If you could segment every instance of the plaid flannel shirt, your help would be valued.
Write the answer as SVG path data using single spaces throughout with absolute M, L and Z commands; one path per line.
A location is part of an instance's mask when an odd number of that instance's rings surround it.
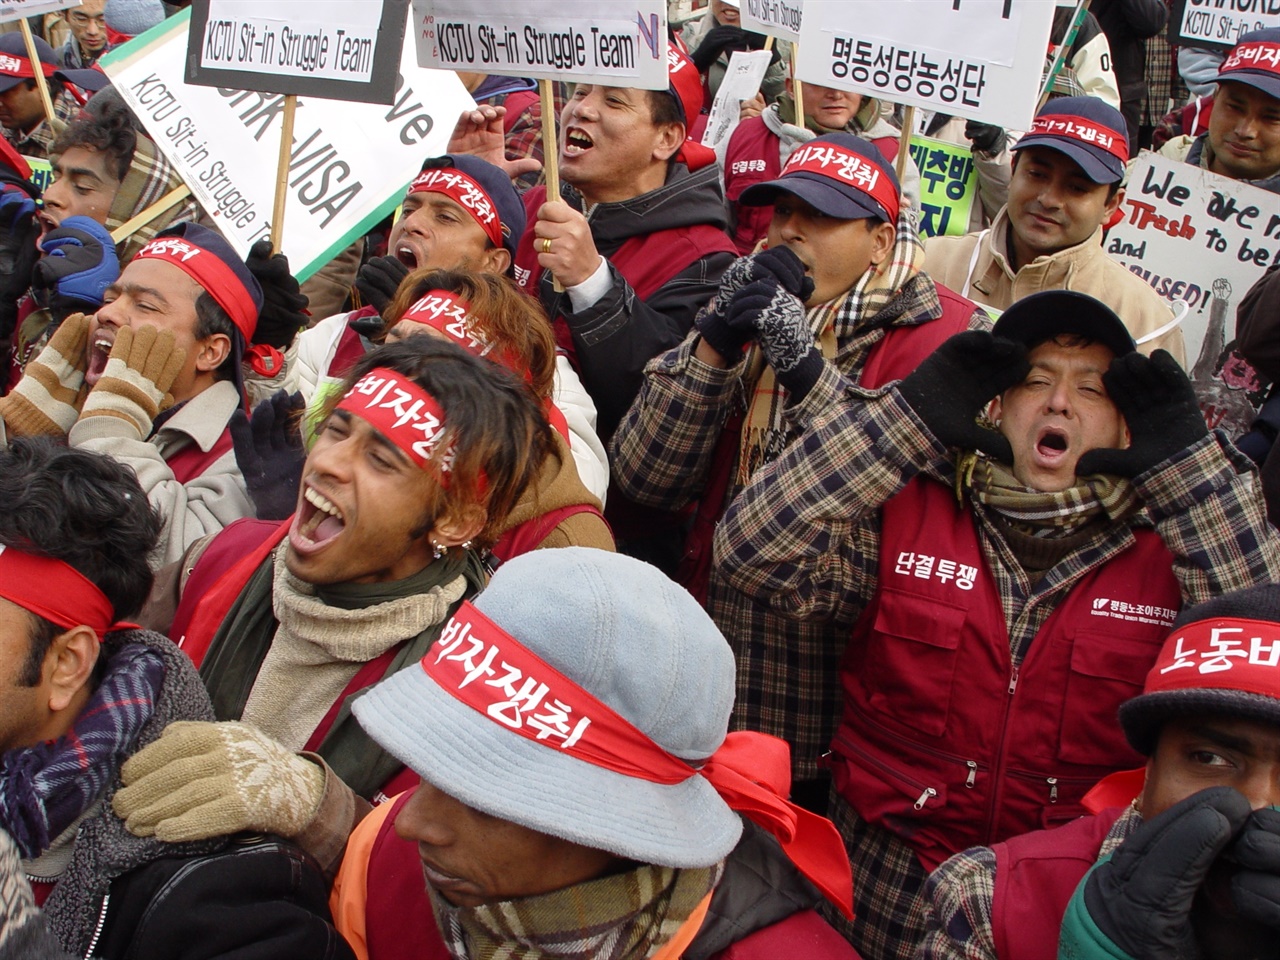
M 992 919 L 996 865 L 995 851 L 988 847 L 975 847 L 953 856 L 930 875 L 926 889 L 925 936 L 915 956 L 917 960 L 997 960 Z M 1114 822 L 1098 852 L 1098 860 L 1109 855 L 1142 823 L 1140 815 L 1130 807 Z M 1046 956 L 1056 953 L 1056 931 L 1052 943 L 1046 942 Z
M 6 127 L 0 127 L 0 131 L 20 155 L 41 159 L 49 158 L 52 145 L 56 139 L 59 131 L 74 119 L 81 111 L 81 103 L 65 88 L 52 98 L 53 112 L 58 125 L 58 130 L 54 129 L 46 117 L 28 133 Z
M 880 507 L 918 473 L 954 487 L 955 466 L 946 448 L 936 440 L 894 386 L 873 392 L 845 383 L 844 400 L 822 416 L 778 460 L 762 469 L 731 505 L 715 534 L 715 570 L 747 599 L 807 625 L 850 624 L 866 606 L 878 586 Z M 984 507 L 970 498 L 985 559 L 1001 599 L 1015 664 L 1023 660 L 1033 639 L 1058 604 L 1083 576 L 1133 544 L 1132 527 L 1153 525 L 1172 554 L 1184 604 L 1197 603 L 1229 591 L 1275 580 L 1280 571 L 1280 538 L 1267 522 L 1252 464 L 1219 433 L 1214 432 L 1133 480 L 1145 508 L 1123 523 L 1109 525 L 1064 558 L 1033 586 Z M 881 829 L 863 824 L 858 844 L 849 843 L 856 891 L 864 883 L 877 901 L 858 904 L 857 930 L 842 929 L 867 959 L 908 956 L 924 927 L 905 918 L 917 918 L 923 873 L 906 843 Z M 877 860 L 897 865 L 876 878 L 860 875 L 859 864 Z M 818 689 L 838 691 L 838 677 L 819 677 Z M 787 651 L 770 651 L 776 664 L 785 665 Z M 798 677 L 771 680 L 799 685 Z M 876 917 L 896 918 L 888 926 Z
M 839 707 L 836 667 L 851 623 L 813 623 L 783 615 L 728 586 L 713 568 L 706 608 L 729 641 L 737 659 L 737 695 L 731 727 L 767 732 L 790 742 L 794 780 L 809 780 L 818 776 L 819 760 L 834 733 Z M 683 344 L 648 363 L 642 387 L 611 441 L 612 476 L 622 491 L 639 503 L 664 510 L 680 510 L 703 494 L 722 427 L 732 413 L 745 409 L 748 394 L 747 371 L 758 363 L 754 348 L 744 361 L 729 369 L 714 368 L 693 356 L 699 338 L 695 329 Z M 942 314 L 935 286 L 924 273 L 906 282 L 890 304 L 848 338 L 838 338 L 834 364 L 826 363 L 819 380 L 802 401 L 785 409 L 789 440 L 800 435 L 811 420 L 840 400 L 848 376 L 857 378 L 872 348 L 893 328 L 931 321 Z M 985 314 L 978 310 L 971 321 L 971 329 L 990 325 Z M 743 488 L 732 479 L 725 504 Z M 737 451 L 730 477 L 737 477 Z

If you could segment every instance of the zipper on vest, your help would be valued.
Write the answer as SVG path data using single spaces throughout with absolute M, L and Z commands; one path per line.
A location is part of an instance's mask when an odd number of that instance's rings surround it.
M 85 960 L 89 960 L 93 953 L 101 936 L 105 924 L 110 897 L 108 892 L 103 898 L 98 918 L 94 930 L 93 934 L 85 954 Z
M 1008 693 L 1010 696 L 1015 695 L 1019 677 L 1019 668 L 1015 666 L 1011 674 L 1008 689 Z
M 931 787 L 926 787 L 914 804 L 914 809 L 918 811 L 924 808 L 928 800 L 936 796 L 938 791 Z
M 1058 778 L 1054 777 L 1050 777 L 1046 779 L 1050 787 L 1049 800 L 1049 804 L 1056 804 L 1058 800 Z
M 967 778 L 965 782 L 965 787 L 971 789 L 975 786 L 978 766 L 977 761 L 969 760 L 965 762 L 968 769 Z

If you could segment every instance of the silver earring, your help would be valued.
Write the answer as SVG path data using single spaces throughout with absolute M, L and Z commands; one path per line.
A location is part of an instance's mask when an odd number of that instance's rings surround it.
M 433 553 L 434 559 L 438 560 L 445 556 L 448 548 L 438 542 L 432 541 Z
M 473 541 L 469 539 L 461 544 L 461 548 L 465 550 L 471 549 L 473 545 Z

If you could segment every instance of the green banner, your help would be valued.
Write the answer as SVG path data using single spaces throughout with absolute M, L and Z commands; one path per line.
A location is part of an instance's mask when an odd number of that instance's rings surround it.
M 51 163 L 46 159 L 24 156 L 23 158 L 31 168 L 32 173 L 31 180 L 38 188 L 42 196 L 53 179 Z
M 971 212 L 977 197 L 977 173 L 970 148 L 921 136 L 913 136 L 910 141 L 910 153 L 921 175 L 921 205 L 919 231 L 923 236 L 962 235 L 968 232 Z

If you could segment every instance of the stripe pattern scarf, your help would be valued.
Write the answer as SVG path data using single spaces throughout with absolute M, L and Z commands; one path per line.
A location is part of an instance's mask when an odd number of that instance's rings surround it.
M 1026 487 L 1015 477 L 1011 468 L 998 462 L 969 453 L 962 456 L 958 469 L 959 481 L 970 486 L 976 499 L 996 511 L 1017 529 L 1035 537 L 1060 537 L 1074 533 L 1090 521 L 1104 515 L 1112 521 L 1121 520 L 1138 510 L 1139 502 L 1133 483 L 1123 478 L 1099 475 L 1078 478 L 1075 485 L 1061 491 L 1037 491 Z
M 143 644 L 132 643 L 121 647 L 108 663 L 107 674 L 67 734 L 57 740 L 8 751 L 0 758 L 0 814 L 3 828 L 13 837 L 23 858 L 35 859 L 101 795 L 124 759 L 130 755 L 141 730 L 154 711 L 155 703 L 166 673 L 161 655 Z
M 456 960 L 642 960 L 670 940 L 720 879 L 724 863 L 706 869 L 684 869 L 647 865 L 547 894 L 473 907 L 453 907 L 428 885 L 428 890 L 445 945 Z

